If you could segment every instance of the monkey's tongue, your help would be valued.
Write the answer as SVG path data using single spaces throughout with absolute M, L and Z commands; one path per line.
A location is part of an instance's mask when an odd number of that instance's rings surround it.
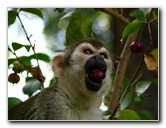
M 99 69 L 96 69 L 92 70 L 89 74 L 89 79 L 94 82 L 96 83 L 100 83 L 102 79 L 106 78 L 105 77 L 105 72 Z

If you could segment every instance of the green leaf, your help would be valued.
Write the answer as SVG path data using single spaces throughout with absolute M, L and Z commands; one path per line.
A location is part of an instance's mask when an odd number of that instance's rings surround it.
M 133 9 L 129 15 L 132 17 L 138 18 L 145 19 L 145 17 L 144 12 L 139 9 L 134 9 L 134 11 Z
M 29 53 L 31 46 L 29 45 L 23 45 Z
M 38 90 L 40 90 L 42 85 L 41 82 L 40 82 L 37 80 L 31 80 L 27 81 L 25 86 L 23 88 L 24 95 L 25 94 L 29 95 L 27 96 L 32 96 L 32 94 Z
M 42 12 L 38 9 L 34 8 L 21 8 L 20 11 L 30 12 L 29 13 L 39 16 L 42 20 L 43 18 L 44 20 Z
M 69 23 L 69 24 L 66 31 L 66 41 L 67 41 L 66 45 L 69 45 L 81 39 L 88 37 L 92 36 L 91 35 L 92 22 L 90 17 L 86 15 L 84 15 L 78 12 L 74 12 L 71 17 Z
M 117 114 L 116 116 L 117 120 L 140 120 L 140 118 L 137 112 L 134 111 L 129 109 L 123 109 L 125 110 L 120 110 Z
M 20 58 L 23 63 L 27 66 L 31 66 L 31 58 L 27 56 L 21 56 Z
M 50 62 L 50 58 L 47 54 L 41 53 L 36 53 L 38 59 L 46 62 Z M 28 57 L 32 58 L 30 59 L 36 59 L 34 54 Z
M 14 50 L 15 51 L 23 47 L 23 45 L 15 42 L 13 42 L 12 45 L 12 47 Z
M 124 92 L 127 86 L 130 82 L 130 80 L 126 77 L 124 77 L 122 84 L 121 94 Z
M 139 116 L 140 116 L 141 120 L 155 120 L 154 116 L 150 113 L 146 111 L 140 111 L 142 112 L 138 112 Z
M 23 63 L 27 66 L 31 66 L 31 61 L 32 59 L 36 59 L 34 55 L 35 54 L 28 56 L 23 56 L 19 57 Z M 50 62 L 50 57 L 48 55 L 41 53 L 36 53 L 37 56 L 39 60 L 45 61 L 46 62 Z M 11 63 L 12 64 L 16 61 L 18 60 L 15 58 L 11 58 L 9 59 L 8 60 L 8 67 Z
M 15 58 L 10 58 L 12 59 L 8 59 L 8 66 L 12 64 L 16 61 L 18 60 Z
M 138 95 L 143 94 L 149 87 L 151 83 L 151 81 L 142 81 L 140 83 L 139 81 L 136 85 L 135 90 L 136 93 L 137 91 Z
M 12 46 L 14 50 L 15 51 L 23 47 L 25 47 L 28 52 L 29 52 L 29 51 L 31 47 L 30 45 L 24 45 L 14 42 L 13 41 Z
M 120 105 L 120 110 L 122 110 L 128 107 L 131 102 L 133 98 L 133 93 L 131 92 L 127 92 L 127 93 L 122 101 Z
M 11 10 L 9 11 L 8 12 L 8 26 L 14 23 L 16 19 L 16 12 L 12 10 Z
M 138 106 L 144 102 L 144 97 L 141 95 L 137 95 L 134 99 L 134 103 L 137 107 Z
M 13 107 L 22 102 L 20 99 L 13 97 L 9 97 L 8 100 L 8 111 L 12 109 Z
M 82 15 L 82 19 L 83 23 L 82 21 L 81 32 L 83 33 L 83 37 L 89 37 L 91 34 L 92 25 L 92 21 L 90 17 L 86 15 Z
M 133 21 L 124 28 L 122 35 L 122 39 L 126 38 L 127 36 L 136 30 L 140 27 L 142 27 L 140 26 L 144 23 L 143 22 L 139 20 L 135 20 Z
M 11 48 L 8 47 L 8 51 L 12 52 Z

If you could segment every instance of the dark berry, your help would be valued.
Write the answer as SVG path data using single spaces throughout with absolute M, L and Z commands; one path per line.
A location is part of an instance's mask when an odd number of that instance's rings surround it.
M 98 83 L 99 82 L 103 79 L 105 78 L 105 72 L 104 72 L 100 70 L 96 69 L 97 70 L 93 70 L 89 75 L 89 78 L 93 81 Z
M 20 80 L 20 78 L 18 74 L 16 73 L 12 73 L 8 76 L 8 80 L 9 82 L 14 84 L 19 82 Z
M 136 53 L 140 53 L 144 51 L 144 46 L 141 42 L 137 41 L 135 41 L 131 43 L 130 48 L 131 52 Z

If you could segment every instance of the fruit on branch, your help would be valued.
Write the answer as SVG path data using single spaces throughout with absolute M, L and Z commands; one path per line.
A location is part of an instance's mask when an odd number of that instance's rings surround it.
M 138 41 L 135 41 L 131 43 L 130 48 L 131 52 L 136 53 L 140 53 L 144 51 L 144 47 L 143 43 L 142 43 Z
M 23 71 L 24 69 L 24 67 L 21 63 L 17 62 L 19 63 L 14 63 L 13 66 L 12 70 L 16 73 L 19 73 Z
M 19 82 L 20 80 L 20 78 L 18 74 L 16 73 L 12 73 L 8 76 L 8 80 L 9 82 L 14 84 Z

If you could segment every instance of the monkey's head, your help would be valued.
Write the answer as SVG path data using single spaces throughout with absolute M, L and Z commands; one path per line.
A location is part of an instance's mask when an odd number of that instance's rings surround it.
M 68 85 L 63 85 L 67 87 L 67 88 L 77 90 L 83 93 L 90 95 L 93 93 L 98 93 L 102 94 L 107 90 L 108 90 L 111 84 L 112 60 L 111 62 L 111 60 L 110 55 L 108 51 L 102 43 L 97 39 L 87 38 L 89 39 L 84 39 L 78 42 L 74 43 L 70 46 L 67 47 L 64 51 L 64 52 L 58 54 L 54 57 L 52 61 L 52 65 L 55 76 Z

